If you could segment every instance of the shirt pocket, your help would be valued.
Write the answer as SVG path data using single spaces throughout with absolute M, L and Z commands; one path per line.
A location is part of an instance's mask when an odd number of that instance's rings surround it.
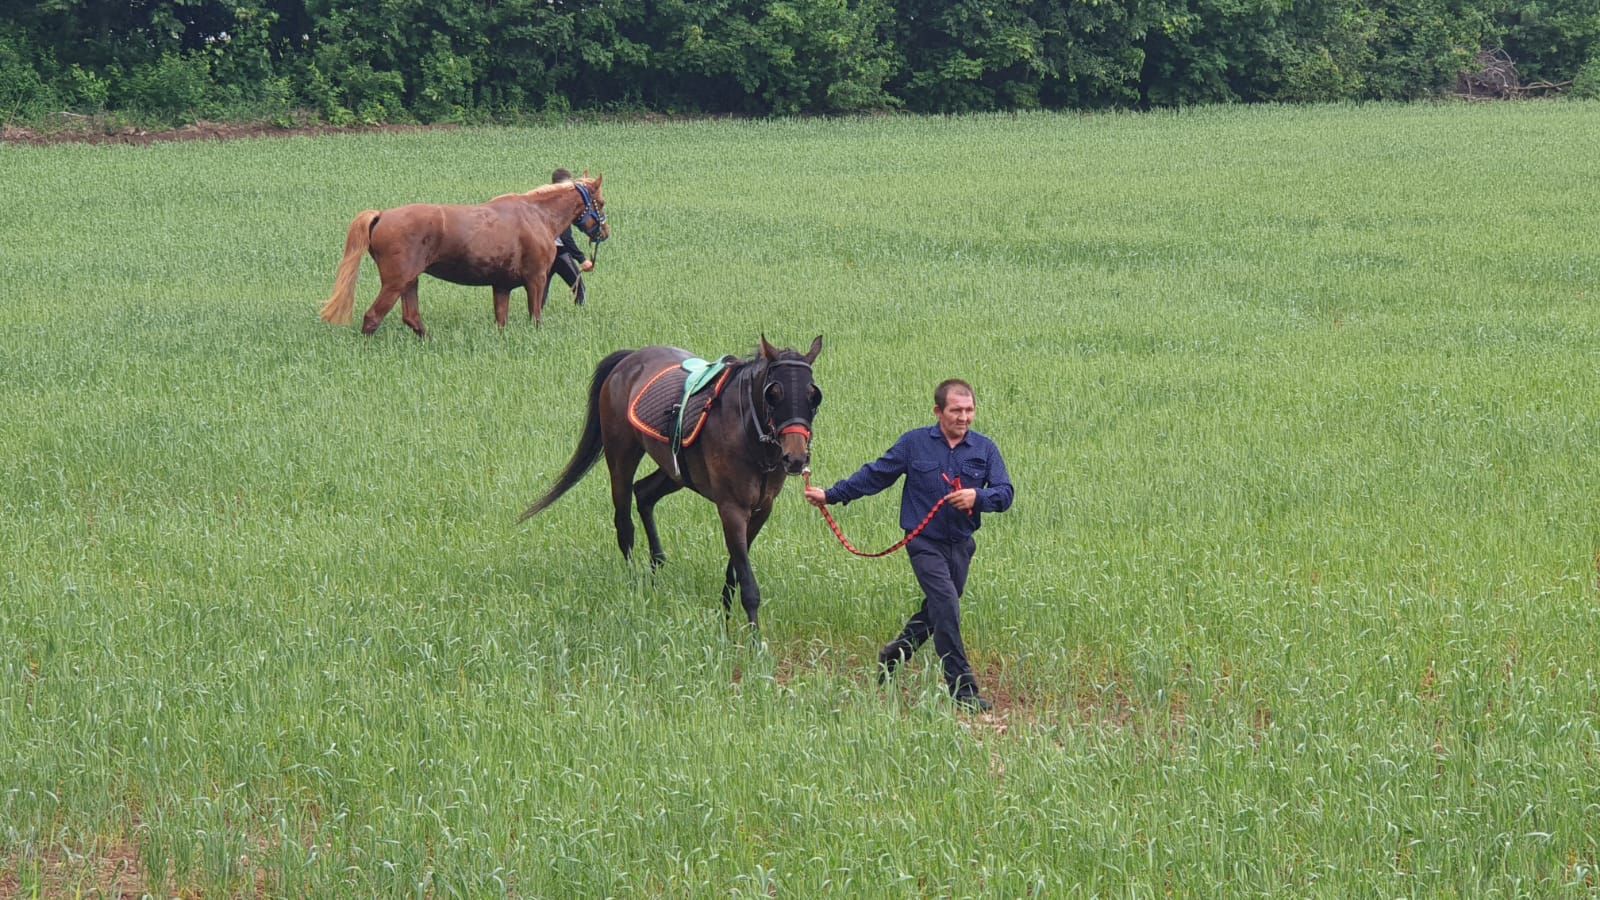
M 988 465 L 985 459 L 967 459 L 961 465 L 961 476 L 963 487 L 982 488 L 988 483 Z
M 926 493 L 937 492 L 940 497 L 946 492 L 940 489 L 943 483 L 941 466 L 937 461 L 915 460 L 909 466 L 911 483 L 919 492 Z

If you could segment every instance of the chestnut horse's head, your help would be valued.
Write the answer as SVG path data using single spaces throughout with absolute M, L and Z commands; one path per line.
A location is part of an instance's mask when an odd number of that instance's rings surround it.
M 762 435 L 763 441 L 775 441 L 780 449 L 784 468 L 790 475 L 799 475 L 808 464 L 812 437 L 811 424 L 822 400 L 822 393 L 813 380 L 812 364 L 820 353 L 822 346 L 822 337 L 817 335 L 806 355 L 790 349 L 774 349 L 762 335 L 760 344 L 763 378 L 759 391 L 760 402 L 765 407 L 762 425 L 767 432 Z
M 605 203 L 601 190 L 603 175 L 591 178 L 586 175 L 572 182 L 583 202 L 582 210 L 573 222 L 584 234 L 597 244 L 609 238 L 610 231 L 604 211 Z

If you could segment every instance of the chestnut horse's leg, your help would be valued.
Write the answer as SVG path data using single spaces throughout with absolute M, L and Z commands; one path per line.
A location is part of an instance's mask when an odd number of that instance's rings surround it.
M 493 287 L 493 297 L 495 321 L 498 327 L 503 330 L 507 324 L 510 295 L 510 289 L 498 287 Z
M 729 565 L 723 593 L 724 609 L 729 609 L 734 578 L 737 579 L 741 602 L 744 608 L 753 637 L 759 637 L 758 612 L 761 600 L 759 590 L 749 559 L 749 527 L 752 515 L 748 508 L 735 502 L 725 501 L 718 503 L 718 512 L 723 526 L 725 541 L 729 554 Z
M 418 280 L 413 279 L 402 291 L 401 295 L 403 320 L 414 332 L 420 338 L 426 338 L 426 331 L 420 316 Z
M 547 270 L 542 270 L 532 275 L 526 276 L 525 288 L 527 293 L 529 315 L 537 326 L 540 322 L 547 284 Z
M 658 470 L 636 483 L 633 487 L 640 518 L 644 526 L 650 548 L 652 569 L 663 565 L 666 558 L 660 542 L 654 518 L 654 507 L 658 501 L 683 487 L 662 470 Z
M 401 295 L 403 289 L 386 278 L 372 305 L 364 315 L 362 329 L 363 334 L 371 336 L 377 330 L 383 320 L 389 313 Z

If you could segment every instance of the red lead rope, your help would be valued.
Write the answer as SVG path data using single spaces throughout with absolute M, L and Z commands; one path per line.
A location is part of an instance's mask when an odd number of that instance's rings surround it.
M 835 536 L 844 548 L 853 554 L 867 558 L 877 558 L 886 556 L 900 549 L 923 532 L 948 499 L 948 494 L 936 503 L 921 522 L 898 542 L 886 549 L 875 553 L 869 553 L 858 550 L 845 536 L 840 527 L 824 505 L 818 509 Z M 952 480 L 946 473 L 941 475 L 953 491 L 963 489 L 959 476 Z M 811 472 L 808 466 L 803 472 L 804 487 L 809 489 Z

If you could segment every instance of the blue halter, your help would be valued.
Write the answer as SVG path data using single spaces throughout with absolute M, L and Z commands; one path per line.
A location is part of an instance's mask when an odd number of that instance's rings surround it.
M 607 221 L 606 217 L 595 204 L 592 194 L 583 184 L 574 181 L 574 185 L 582 198 L 584 207 L 582 212 L 573 223 L 592 241 L 597 244 L 606 239 L 601 230 Z

